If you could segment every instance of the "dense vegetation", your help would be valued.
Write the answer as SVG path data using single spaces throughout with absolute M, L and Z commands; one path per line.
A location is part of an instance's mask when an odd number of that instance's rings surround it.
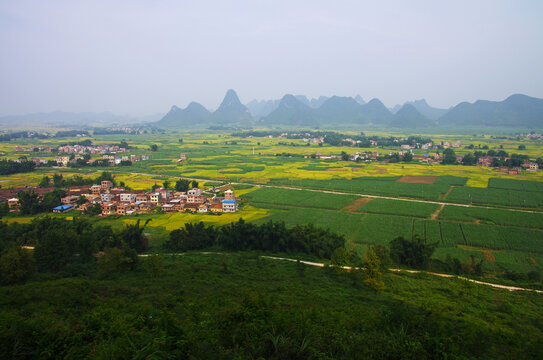
M 27 161 L 19 162 L 8 160 L 0 160 L 0 175 L 6 175 L 18 173 L 30 172 L 35 169 L 35 163 Z
M 245 250 L 262 250 L 274 252 L 299 253 L 310 254 L 322 258 L 330 259 L 336 249 L 344 246 L 345 238 L 332 232 L 309 225 L 298 225 L 291 229 L 286 228 L 285 224 L 281 222 L 277 223 L 269 222 L 259 225 L 247 223 L 242 219 L 236 222 L 218 229 L 212 226 L 206 227 L 202 222 L 195 224 L 186 223 L 184 228 L 172 231 L 169 240 L 163 245 L 167 249 L 173 251 L 183 251 L 207 248 L 213 246 L 218 246 L 223 249 L 236 251 Z

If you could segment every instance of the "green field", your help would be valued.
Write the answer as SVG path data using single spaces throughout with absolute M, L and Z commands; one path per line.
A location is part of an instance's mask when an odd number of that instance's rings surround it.
M 361 207 L 356 211 L 382 214 L 403 215 L 413 217 L 420 217 L 427 218 L 439 209 L 440 205 L 436 204 L 407 201 L 384 199 L 377 198 L 372 200 Z

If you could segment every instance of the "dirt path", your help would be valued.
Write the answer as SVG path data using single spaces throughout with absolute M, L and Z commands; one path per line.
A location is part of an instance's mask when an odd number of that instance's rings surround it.
M 360 198 L 353 201 L 342 208 L 340 209 L 341 211 L 354 212 L 364 205 L 371 201 L 373 199 L 369 198 Z
M 436 220 L 439 215 L 439 214 L 443 209 L 445 206 L 445 204 L 442 204 L 438 210 L 430 216 L 432 220 Z
M 447 278 L 456 278 L 478 284 L 511 291 L 530 291 L 538 293 L 543 295 L 543 290 L 539 290 L 519 287 L 502 285 L 493 283 L 485 282 L 467 278 L 465 277 L 448 274 L 437 273 L 424 271 L 414 270 L 408 270 L 392 268 L 391 267 L 390 271 L 397 272 L 420 273 L 424 273 L 440 277 Z M 262 258 L 266 258 L 270 259 L 287 261 L 294 262 L 299 262 L 307 265 L 320 267 L 324 267 L 326 265 L 323 263 L 318 263 L 286 258 L 267 256 L 261 256 Z M 344 266 L 340 267 L 347 270 L 351 270 L 351 267 Z
M 488 286 L 499 289 L 502 289 L 510 291 L 529 291 L 543 294 L 543 290 L 534 289 L 503 285 L 480 281 L 456 275 L 437 273 L 425 271 L 391 268 L 388 271 L 398 272 L 417 273 L 424 273 L 444 278 L 456 278 L 478 284 Z M 313 262 L 296 259 L 261 255 L 260 258 L 274 260 L 294 262 L 316 267 L 324 268 L 327 265 L 323 263 Z M 196 254 L 211 255 L 230 255 L 229 253 L 217 252 L 199 252 Z M 182 256 L 187 253 L 170 253 L 168 254 L 156 254 L 157 255 Z M 365 269 L 355 267 L 355 268 L 347 266 L 341 266 L 339 267 L 346 270 L 359 269 Z M 155 254 L 139 254 L 140 257 L 147 257 Z M 329 265 L 330 267 L 334 267 L 333 265 Z

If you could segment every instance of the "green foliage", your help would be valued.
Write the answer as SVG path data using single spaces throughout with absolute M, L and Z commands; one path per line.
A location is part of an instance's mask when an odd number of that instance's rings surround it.
M 181 192 L 187 192 L 189 189 L 190 181 L 185 179 L 180 179 L 176 181 L 175 186 L 175 190 Z
M 146 257 L 143 263 L 144 268 L 146 271 L 150 276 L 155 278 L 162 274 L 163 270 L 164 264 L 163 258 L 159 255 L 154 254 L 156 255 L 150 255 Z
M 246 222 L 241 219 L 218 229 L 212 226 L 206 227 L 202 222 L 195 224 L 187 223 L 183 228 L 170 232 L 170 239 L 163 244 L 164 248 L 171 251 L 183 251 L 201 249 L 216 245 L 224 249 L 237 251 L 246 250 L 265 250 L 275 252 L 296 252 L 312 254 L 322 258 L 330 258 L 335 250 L 345 245 L 345 238 L 341 235 L 311 225 L 298 225 L 288 230 L 283 222 L 268 222 L 261 225 Z
M 76 232 L 64 226 L 64 229 L 60 228 L 51 228 L 47 231 L 39 235 L 39 239 L 34 251 L 34 255 L 37 264 L 40 271 L 56 272 L 66 266 L 74 253 L 76 237 Z
M 36 270 L 35 262 L 30 251 L 13 246 L 5 251 L 0 258 L 0 278 L 4 284 L 9 284 L 24 283 Z
M 103 255 L 98 258 L 98 273 L 100 277 L 105 277 L 124 272 L 134 269 L 138 261 L 138 259 L 136 251 L 132 249 L 110 248 L 106 248 Z
M 143 232 L 147 223 L 152 219 L 148 219 L 143 226 L 140 226 L 140 220 L 138 219 L 135 224 L 126 225 L 119 235 L 119 237 L 124 245 L 125 243 L 129 248 L 134 249 L 138 254 L 148 249 L 148 240 Z
M 456 164 L 457 162 L 455 151 L 451 148 L 448 148 L 443 151 L 443 157 L 442 164 Z
M 21 191 L 17 193 L 17 197 L 19 200 L 19 209 L 20 213 L 24 215 L 31 214 L 35 214 L 39 213 L 41 209 L 40 210 L 39 195 L 32 191 Z
M 365 278 L 364 282 L 367 286 L 376 291 L 381 291 L 385 289 L 385 285 L 382 279 L 381 266 L 381 262 L 377 254 L 371 249 L 365 261 L 364 268 L 364 272 Z
M 390 253 L 392 260 L 399 264 L 421 269 L 426 267 L 438 243 L 427 244 L 425 240 L 415 236 L 412 240 L 408 240 L 402 237 L 398 237 L 390 242 Z
M 44 176 L 40 182 L 38 186 L 42 188 L 50 187 L 51 185 L 51 178 L 50 180 L 49 176 Z
M 169 180 L 165 180 L 163 183 L 163 188 L 165 189 L 169 189 L 171 184 Z
M 150 145 L 150 150 L 154 152 L 156 152 L 158 150 L 158 146 L 157 144 L 154 144 Z

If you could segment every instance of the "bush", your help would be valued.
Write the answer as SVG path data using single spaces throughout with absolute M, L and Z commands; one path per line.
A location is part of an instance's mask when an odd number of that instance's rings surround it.
M 430 258 L 437 246 L 437 243 L 427 244 L 425 239 L 422 239 L 417 236 L 413 240 L 408 240 L 402 237 L 398 237 L 391 241 L 390 246 L 390 255 L 393 261 L 399 264 L 417 268 L 423 268 L 427 266 Z
M 35 262 L 30 252 L 30 251 L 15 247 L 10 247 L 0 258 L 0 276 L 3 283 L 8 284 L 24 283 L 36 270 Z
M 98 258 L 98 273 L 100 277 L 106 277 L 116 273 L 125 272 L 134 269 L 137 263 L 138 259 L 136 251 L 132 249 L 108 248 L 104 250 L 104 255 Z
M 162 273 L 163 269 L 163 260 L 161 256 L 156 254 L 154 255 L 149 255 L 145 260 L 143 266 L 147 273 L 152 277 L 157 277 Z

